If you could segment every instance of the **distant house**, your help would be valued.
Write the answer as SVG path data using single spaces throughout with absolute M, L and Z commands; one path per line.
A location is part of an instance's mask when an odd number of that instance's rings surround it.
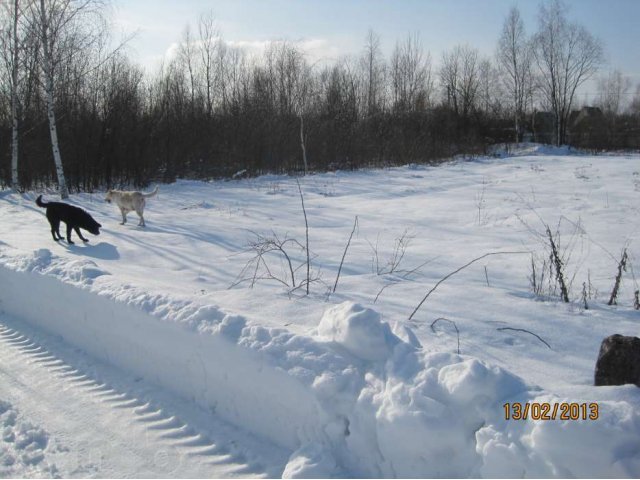
M 599 145 L 606 136 L 606 124 L 604 116 L 601 110 L 596 107 L 584 107 L 579 110 L 572 111 L 568 120 L 566 139 L 568 143 L 572 145 L 589 147 Z M 552 112 L 544 111 L 535 111 L 532 117 L 531 124 L 531 137 L 533 141 L 538 143 L 553 144 L 556 140 L 555 117 Z
M 531 130 L 532 128 L 532 138 L 534 142 L 538 143 L 551 144 L 555 143 L 556 133 L 554 126 L 554 115 L 552 112 L 540 111 L 535 111 L 532 117 Z
M 584 107 L 580 110 L 575 110 L 571 112 L 568 126 L 567 139 L 570 144 L 583 147 L 598 147 L 604 144 L 607 135 L 606 120 L 602 111 L 596 107 Z

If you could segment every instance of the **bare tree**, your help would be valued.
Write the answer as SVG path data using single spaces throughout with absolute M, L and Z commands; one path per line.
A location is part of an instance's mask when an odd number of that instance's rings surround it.
M 525 114 L 526 104 L 531 82 L 531 58 L 529 41 L 526 36 L 523 20 L 517 7 L 513 7 L 506 18 L 498 45 L 496 56 L 502 74 L 501 78 L 507 90 L 510 106 L 513 110 L 515 133 L 515 142 L 522 141 L 522 122 Z
M 18 0 L 14 0 L 13 4 L 9 3 L 3 4 L 8 22 L 6 30 L 0 30 L 0 47 L 2 47 L 2 59 L 8 73 L 10 94 L 12 131 L 11 140 L 11 186 L 16 191 L 19 187 L 18 169 L 19 137 L 18 87 L 19 73 L 20 52 L 19 35 L 19 27 L 20 9 Z
M 480 109 L 484 111 L 487 115 L 494 116 L 498 116 L 501 114 L 502 106 L 501 98 L 503 95 L 500 83 L 500 76 L 498 70 L 492 62 L 490 58 L 484 58 L 479 61 L 478 70 L 478 82 L 479 84 L 477 96 L 477 103 Z
M 628 109 L 631 114 L 639 115 L 640 117 L 640 83 L 636 86 L 636 90 L 633 98 L 632 99 Z
M 611 117 L 619 114 L 622 110 L 621 105 L 622 98 L 626 95 L 631 87 L 631 81 L 618 70 L 615 70 L 606 77 L 598 79 L 598 97 L 597 104 L 606 115 Z
M 393 104 L 394 108 L 399 111 L 417 111 L 424 110 L 431 102 L 431 97 L 433 89 L 433 83 L 431 73 L 431 58 L 429 53 L 424 53 L 418 34 L 407 36 L 404 42 L 398 42 L 392 54 L 390 74 L 392 84 Z
M 266 53 L 267 66 L 274 91 L 279 113 L 284 116 L 296 116 L 299 121 L 299 134 L 305 175 L 308 171 L 305 124 L 304 120 L 313 92 L 311 68 L 307 63 L 301 50 L 287 42 L 272 42 Z
M 199 31 L 200 49 L 204 80 L 204 86 L 207 112 L 210 117 L 213 111 L 215 90 L 216 68 L 216 61 L 217 51 L 219 47 L 219 40 L 218 42 L 219 33 L 213 12 L 209 12 L 200 16 L 199 23 Z
M 441 85 L 446 95 L 446 103 L 457 115 L 459 112 L 459 100 L 458 96 L 460 79 L 460 72 L 461 68 L 459 59 L 454 50 L 451 52 L 444 52 L 442 58 L 442 64 L 439 72 Z
M 384 95 L 385 69 L 385 64 L 382 56 L 380 44 L 380 36 L 370 29 L 367 34 L 364 52 L 360 60 L 366 87 L 365 95 L 366 115 L 369 116 L 376 113 L 381 109 Z
M 228 48 L 228 66 L 226 73 L 225 83 L 231 88 L 230 101 L 237 111 L 242 103 L 242 99 L 248 96 L 250 80 L 248 61 L 246 51 L 238 47 Z
M 102 12 L 105 3 L 101 0 L 41 0 L 28 3 L 30 27 L 37 31 L 43 55 L 41 64 L 42 82 L 44 89 L 51 143 L 60 193 L 63 199 L 68 198 L 69 192 L 64 172 L 59 142 L 55 110 L 55 101 L 56 83 L 63 70 L 74 62 L 85 63 L 76 72 L 77 79 L 86 73 L 86 64 L 89 57 L 88 53 L 94 48 L 103 46 L 106 29 Z
M 219 94 L 221 106 L 224 113 L 228 113 L 229 101 L 229 80 L 231 63 L 234 59 L 233 50 L 228 47 L 220 38 L 217 43 L 217 49 L 215 77 L 216 84 L 219 90 Z
M 180 59 L 187 71 L 190 89 L 191 108 L 193 113 L 195 105 L 195 98 L 197 89 L 196 86 L 196 58 L 197 50 L 194 39 L 192 35 L 190 25 L 187 25 L 183 31 L 182 38 L 178 51 L 178 55 Z
M 307 107 L 311 99 L 311 94 L 312 84 L 309 76 L 305 75 L 299 79 L 300 84 L 298 86 L 296 94 L 296 110 L 300 123 L 300 138 L 304 170 L 304 175 L 308 174 L 309 169 L 307 153 L 307 134 L 304 127 L 304 117 L 306 113 Z
M 444 52 L 442 62 L 440 73 L 440 81 L 446 94 L 447 102 L 456 113 L 466 117 L 471 113 L 476 106 L 477 95 L 480 86 L 479 81 L 479 70 L 480 66 L 478 50 L 466 45 L 462 46 L 458 45 L 448 52 Z
M 43 50 L 43 63 L 42 70 L 44 78 L 44 86 L 46 97 L 48 119 L 51 139 L 51 143 L 61 197 L 63 199 L 68 198 L 69 193 L 65 177 L 59 145 L 54 105 L 54 85 L 56 73 L 55 69 L 57 63 L 54 57 L 62 33 L 62 29 L 67 20 L 62 16 L 67 10 L 66 5 L 47 4 L 44 0 L 40 0 L 39 4 L 33 4 L 38 10 L 34 12 L 37 16 L 40 38 Z
M 24 151 L 20 143 L 20 131 L 25 121 L 25 113 L 33 103 L 38 91 L 36 78 L 38 73 L 36 65 L 40 54 L 38 43 L 33 30 L 25 18 L 25 6 L 23 1 L 13 0 L 0 1 L 0 73 L 0 91 L 7 96 L 2 95 L 2 100 L 7 102 L 7 109 L 2 104 L 2 115 L 3 127 L 10 125 L 10 176 L 9 183 L 14 190 L 20 189 L 23 183 L 18 170 L 20 153 Z
M 582 26 L 569 22 L 566 17 L 566 8 L 560 0 L 556 0 L 549 4 L 542 4 L 540 7 L 538 32 L 534 37 L 533 55 L 539 72 L 538 85 L 544 99 L 554 115 L 557 146 L 565 143 L 569 118 L 577 89 L 596 73 L 603 60 L 603 48 L 601 42 L 592 35 Z

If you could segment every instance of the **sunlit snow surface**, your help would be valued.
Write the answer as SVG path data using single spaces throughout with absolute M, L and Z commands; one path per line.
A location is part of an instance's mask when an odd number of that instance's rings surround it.
M 146 203 L 146 228 L 138 227 L 134 213 L 123 227 L 116 207 L 103 202 L 104 193 L 73 195 L 69 202 L 85 208 L 103 225 L 102 234 L 85 245 L 53 242 L 43 210 L 34 205 L 37 194 L 1 193 L 0 299 L 2 310 L 39 331 L 62 336 L 62 341 L 126 374 L 141 377 L 241 431 L 275 447 L 270 458 L 288 452 L 277 473 L 287 476 L 511 477 L 640 476 L 640 391 L 635 385 L 593 388 L 593 372 L 601 340 L 614 333 L 639 336 L 640 313 L 633 309 L 637 237 L 640 226 L 640 155 L 587 155 L 526 144 L 513 152 L 477 159 L 458 159 L 436 167 L 423 166 L 312 175 L 300 179 L 308 218 L 312 284 L 305 296 L 306 254 L 293 240 L 285 245 L 295 271 L 295 289 L 287 261 L 275 252 L 256 268 L 250 244 L 260 238 L 294 239 L 305 246 L 305 227 L 296 178 L 282 176 L 215 182 L 180 181 L 160 187 L 160 194 Z M 597 403 L 597 420 L 505 420 L 504 403 Z M 549 256 L 544 231 L 549 225 L 564 258 L 571 303 L 562 303 L 545 273 L 541 295 L 532 294 L 532 256 L 539 275 Z M 52 436 L 45 423 L 33 429 L 43 460 L 11 468 L 9 474 L 48 475 L 46 459 Z M 619 260 L 626 246 L 630 259 L 615 306 L 607 306 Z M 478 260 L 440 284 L 409 320 L 417 305 L 440 280 L 481 255 L 507 251 Z M 357 215 L 357 225 L 334 293 L 337 272 Z M 15 443 L 0 452 L 17 459 Z M 20 404 L 7 403 L 6 411 L 22 411 Z M 584 282 L 588 309 L 581 298 Z

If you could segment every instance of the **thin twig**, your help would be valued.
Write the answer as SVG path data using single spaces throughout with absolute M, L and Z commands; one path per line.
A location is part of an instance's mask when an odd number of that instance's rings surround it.
M 392 286 L 396 284 L 397 283 L 390 283 L 382 287 L 376 296 L 373 302 L 375 304 L 377 301 L 379 297 L 386 288 Z
M 497 328 L 498 331 L 504 331 L 506 330 L 523 332 L 528 333 L 536 337 L 550 349 L 552 349 L 552 348 L 546 341 L 536 334 L 528 330 L 519 328 L 503 327 Z
M 530 254 L 530 252 L 524 251 L 513 251 L 511 252 L 491 252 L 483 255 L 472 260 L 461 267 L 455 270 L 444 277 L 436 283 L 436 284 L 424 297 L 408 318 L 409 322 L 410 321 L 430 295 L 437 289 L 437 287 L 449 278 L 474 263 L 480 260 L 490 256 L 501 255 L 524 254 Z
M 413 269 L 408 271 L 404 270 L 396 270 L 395 274 L 399 279 L 393 283 L 390 283 L 382 287 L 377 294 L 373 302 L 376 303 L 379 297 L 387 287 L 389 287 L 400 284 L 402 282 L 399 280 L 408 280 L 410 276 L 426 265 L 432 262 L 441 256 L 437 256 L 427 260 Z
M 375 247 L 368 239 L 365 239 L 374 253 L 375 259 L 375 270 L 373 264 L 374 260 L 372 257 L 372 273 L 375 273 L 379 275 L 381 271 L 379 265 L 378 247 L 380 234 L 379 233 L 377 234 Z
M 339 268 L 333 288 L 332 292 L 335 293 L 340 275 L 343 264 L 344 261 L 353 236 L 357 228 L 358 224 L 358 217 L 356 216 L 354 221 L 354 225 L 351 233 L 343 253 Z
M 445 321 L 450 323 L 454 326 L 457 336 L 457 354 L 460 354 L 460 341 L 459 330 L 455 322 L 446 318 L 442 317 L 439 317 L 432 322 L 431 326 L 430 326 L 433 332 L 435 333 L 435 324 L 439 321 Z
M 306 250 L 307 264 L 306 287 L 306 294 L 309 295 L 310 275 L 310 264 L 309 241 L 309 229 L 307 215 L 305 207 L 303 194 L 301 188 L 300 183 L 297 177 L 296 180 L 300 196 L 302 208 L 304 216 L 305 224 Z

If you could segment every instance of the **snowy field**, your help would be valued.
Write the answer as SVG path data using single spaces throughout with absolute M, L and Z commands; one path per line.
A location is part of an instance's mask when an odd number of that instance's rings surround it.
M 214 182 L 181 181 L 160 187 L 159 195 L 147 201 L 146 228 L 138 227 L 135 212 L 123 226 L 117 208 L 104 202 L 104 192 L 73 195 L 69 202 L 88 210 L 103 226 L 101 235 L 73 245 L 52 240 L 43 210 L 34 205 L 37 193 L 0 192 L 0 431 L 0 476 L 313 477 L 640 477 L 640 391 L 636 386 L 593 387 L 594 368 L 601 340 L 614 333 L 640 336 L 640 313 L 634 309 L 640 228 L 640 155 L 582 155 L 530 145 L 508 155 L 455 161 L 436 167 L 419 166 L 311 175 L 300 179 L 308 221 L 312 281 L 306 296 L 305 225 L 296 178 L 277 176 Z M 506 420 L 504 405 L 509 402 L 598 404 L 597 420 Z M 547 224 L 564 259 L 571 303 L 561 302 L 555 282 L 549 280 Z M 630 256 L 615 306 L 607 305 L 624 247 Z M 255 255 L 280 240 L 292 266 L 278 250 Z M 352 229 L 353 233 L 334 293 L 336 278 Z M 532 263 L 536 266 L 537 296 L 531 288 Z M 438 282 L 471 261 L 489 253 L 444 281 Z

